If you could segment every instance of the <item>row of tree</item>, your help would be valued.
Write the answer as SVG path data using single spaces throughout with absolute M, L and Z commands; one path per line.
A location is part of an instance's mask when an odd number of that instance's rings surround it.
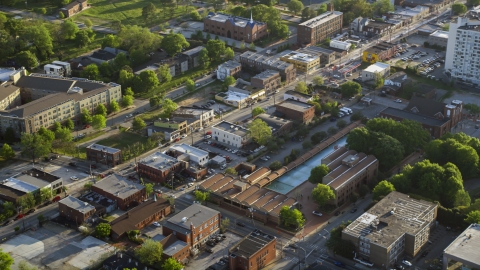
M 388 0 L 381 0 L 377 1 L 373 4 L 368 3 L 366 0 L 332 0 L 331 3 L 334 6 L 335 10 L 343 12 L 343 18 L 344 24 L 349 24 L 355 19 L 359 17 L 370 18 L 374 17 L 375 14 L 382 15 L 389 12 L 394 10 L 393 4 Z

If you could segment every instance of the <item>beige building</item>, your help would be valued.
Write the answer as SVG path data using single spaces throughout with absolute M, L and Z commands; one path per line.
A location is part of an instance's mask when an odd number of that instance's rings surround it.
M 309 54 L 296 51 L 292 51 L 288 50 L 286 51 L 281 53 L 280 60 L 284 61 L 285 62 L 293 64 L 296 69 L 302 72 L 310 73 L 312 71 L 319 68 L 320 66 L 320 58 L 318 55 L 314 54 Z
M 389 194 L 345 228 L 342 233 L 342 239 L 350 241 L 355 245 L 356 249 L 354 260 L 363 264 L 370 262 L 379 267 L 389 269 L 393 267 L 396 263 L 400 263 L 404 256 L 409 256 L 413 257 L 417 255 L 428 240 L 430 229 L 435 223 L 437 212 L 437 205 L 433 203 L 421 200 L 412 199 L 407 195 L 394 191 Z
M 21 105 L 21 101 L 20 88 L 14 85 L 10 82 L 5 82 L 0 84 L 0 110 L 6 110 L 14 108 Z

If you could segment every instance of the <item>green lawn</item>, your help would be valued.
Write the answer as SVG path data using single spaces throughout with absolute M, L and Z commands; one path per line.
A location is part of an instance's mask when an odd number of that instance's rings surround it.
M 86 142 L 93 139 L 98 137 L 106 133 L 107 132 L 103 130 L 101 131 L 95 132 L 88 135 L 79 140 L 75 141 L 78 144 L 82 144 L 80 143 Z
M 121 133 L 111 136 L 108 138 L 98 141 L 97 144 L 111 147 L 121 149 L 127 148 L 125 147 L 130 146 L 137 142 L 144 143 L 146 143 L 147 139 L 147 137 L 142 136 L 138 134 L 127 132 L 121 132 Z

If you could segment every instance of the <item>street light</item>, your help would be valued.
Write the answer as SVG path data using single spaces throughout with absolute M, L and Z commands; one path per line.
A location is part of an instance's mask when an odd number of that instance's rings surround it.
M 297 247 L 301 249 L 304 251 L 304 259 L 305 265 L 307 265 L 306 260 L 306 250 L 303 248 L 299 246 Z M 301 266 L 300 257 L 299 252 L 298 254 L 297 252 L 297 257 L 299 261 L 299 270 L 301 269 L 300 264 Z

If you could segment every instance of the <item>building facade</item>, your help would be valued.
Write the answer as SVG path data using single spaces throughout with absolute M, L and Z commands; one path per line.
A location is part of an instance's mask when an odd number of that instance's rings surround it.
M 260 232 L 252 232 L 229 249 L 229 269 L 234 270 L 256 270 L 261 269 L 276 259 L 276 237 Z
M 458 262 L 462 264 L 462 269 L 480 269 L 480 258 L 477 253 L 480 248 L 480 242 L 475 240 L 480 236 L 480 225 L 476 224 L 472 224 L 464 231 L 444 250 L 443 255 L 443 265 L 442 269 L 447 270 L 449 265 L 453 265 Z
M 396 264 L 401 262 L 405 256 L 415 257 L 427 243 L 431 227 L 435 226 L 435 221 L 437 214 L 437 204 L 421 200 L 416 200 L 407 195 L 393 191 L 364 213 L 349 225 L 342 232 L 342 239 L 352 242 L 355 246 L 356 250 L 354 258 L 355 261 L 363 262 L 367 261 L 372 263 L 378 267 L 387 268 L 393 268 Z
M 140 175 L 144 176 L 157 183 L 162 183 L 173 180 L 174 173 L 179 172 L 188 167 L 186 163 L 179 160 L 173 157 L 167 155 L 160 152 L 156 152 L 151 155 L 141 160 L 137 165 L 137 169 Z
M 264 89 L 267 95 L 272 93 L 281 86 L 281 77 L 279 72 L 278 71 L 270 70 L 266 70 L 251 78 L 251 85 L 259 89 Z
M 390 74 L 390 65 L 385 63 L 378 62 L 376 63 L 371 65 L 365 69 L 361 71 L 361 77 L 363 82 L 370 82 L 368 81 L 374 82 L 378 78 L 384 78 L 389 76 Z
M 289 90 L 284 93 L 284 100 L 291 99 L 299 101 L 306 103 L 313 100 L 313 96 L 306 94 L 301 93 L 293 90 Z
M 124 211 L 130 207 L 135 206 L 147 198 L 146 193 L 145 187 L 143 185 L 124 179 L 123 177 L 113 174 L 106 177 L 92 185 L 91 190 L 111 200 L 117 201 L 117 207 Z
M 299 71 L 306 73 L 309 73 L 319 68 L 320 66 L 320 57 L 317 55 L 301 53 L 301 52 L 286 50 L 288 51 L 281 52 L 280 60 L 284 61 L 285 62 L 293 64 L 295 68 Z
M 248 43 L 253 42 L 267 35 L 267 27 L 266 23 L 254 21 L 252 17 L 250 19 L 219 13 L 208 12 L 208 16 L 204 18 L 204 31 L 208 33 L 233 39 L 248 42 Z
M 113 148 L 95 144 L 86 147 L 86 152 L 87 160 L 113 167 L 122 163 L 122 154 L 120 149 Z
M 205 127 L 214 120 L 214 110 L 209 108 L 200 108 L 184 106 L 181 106 L 171 114 L 172 119 L 173 119 L 179 122 L 183 120 L 187 120 L 196 119 L 200 121 L 200 126 Z
M 60 11 L 64 14 L 65 18 L 68 18 L 82 11 L 88 7 L 88 5 L 87 0 L 75 0 L 60 9 Z
M 83 224 L 84 222 L 95 214 L 95 207 L 88 203 L 71 196 L 68 196 L 58 202 L 58 208 L 60 215 L 70 220 L 76 222 L 77 226 Z
M 10 82 L 2 82 L 4 83 L 0 83 L 0 110 L 8 110 L 16 107 L 21 105 L 21 97 L 20 88 L 15 86 Z
M 364 62 L 375 63 L 377 62 L 386 60 L 394 56 L 397 51 L 398 47 L 397 45 L 383 41 L 369 48 L 363 52 L 362 59 Z
M 221 143 L 238 148 L 240 148 L 244 145 L 249 142 L 248 130 L 243 127 L 226 121 L 223 121 L 213 126 L 212 127 L 212 139 Z
M 429 35 L 428 40 L 428 42 L 430 46 L 434 45 L 442 47 L 447 48 L 448 42 L 449 32 L 445 31 L 441 31 L 439 30 Z
M 307 124 L 311 122 L 311 121 L 315 115 L 315 108 L 313 105 L 292 99 L 288 99 L 284 101 L 275 105 L 276 107 L 276 111 L 279 112 L 285 116 L 285 118 Z
M 177 157 L 182 155 L 186 155 L 189 156 L 189 162 L 202 166 L 206 166 L 209 161 L 209 154 L 208 152 L 184 143 L 180 144 L 176 144 L 170 147 L 169 151 L 173 152 L 173 155 Z
M 306 21 L 298 25 L 297 36 L 297 43 L 303 46 L 311 45 L 315 45 L 321 42 L 328 37 L 331 37 L 342 32 L 343 20 L 343 13 L 332 9 L 316 17 Z
M 273 70 L 280 72 L 281 77 L 283 81 L 287 84 L 294 82 L 296 78 L 296 70 L 293 64 L 280 60 L 280 56 L 279 54 L 272 56 L 267 55 L 260 53 L 256 53 L 248 51 L 240 55 L 239 60 L 241 64 L 243 69 L 254 70 L 258 71 Z
M 217 79 L 224 81 L 226 77 L 230 76 L 235 77 L 241 70 L 241 64 L 233 60 L 230 60 L 218 66 L 217 71 Z

